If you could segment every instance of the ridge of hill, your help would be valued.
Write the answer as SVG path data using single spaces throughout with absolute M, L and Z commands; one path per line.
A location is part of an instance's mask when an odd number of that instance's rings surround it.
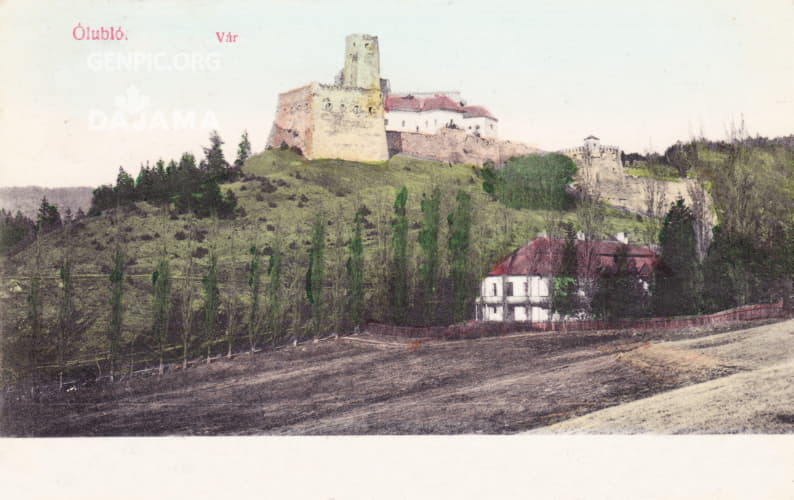
M 230 220 L 197 219 L 187 214 L 170 213 L 143 201 L 76 221 L 68 243 L 64 230 L 56 230 L 41 237 L 44 321 L 54 324 L 57 317 L 59 270 L 65 251 L 70 254 L 75 285 L 75 305 L 82 317 L 90 319 L 73 359 L 94 360 L 107 352 L 108 298 L 111 283 L 109 277 L 116 238 L 121 240 L 126 260 L 124 302 L 125 312 L 122 345 L 138 343 L 142 352 L 151 354 L 153 340 L 147 338 L 151 324 L 151 277 L 163 248 L 167 250 L 175 280 L 174 295 L 183 284 L 187 255 L 193 255 L 194 311 L 201 306 L 201 279 L 207 268 L 211 249 L 218 255 L 221 297 L 237 294 L 244 305 L 247 298 L 247 267 L 250 260 L 249 248 L 254 244 L 266 255 L 278 241 L 285 254 L 285 304 L 301 302 L 312 223 L 317 213 L 327 221 L 326 254 L 330 311 L 340 296 L 337 278 L 343 275 L 355 210 L 364 207 L 366 304 L 374 303 L 373 288 L 383 281 L 390 247 L 392 207 L 397 189 L 405 184 L 409 194 L 407 208 L 410 244 L 416 249 L 422 192 L 429 194 L 434 184 L 440 185 L 442 195 L 441 220 L 454 210 L 456 192 L 462 188 L 472 196 L 473 219 L 472 232 L 475 273 L 481 276 L 496 260 L 535 236 L 544 226 L 544 212 L 509 209 L 483 191 L 478 168 L 468 165 L 454 165 L 400 156 L 381 163 L 360 163 L 337 160 L 306 160 L 288 151 L 269 150 L 247 159 L 241 180 L 222 185 L 236 195 L 241 214 Z M 35 262 L 35 245 L 0 259 L 0 271 L 5 278 L 0 291 L 0 320 L 10 328 L 24 329 L 27 297 Z M 642 222 L 635 216 L 611 209 L 605 222 L 605 233 L 641 234 Z M 446 252 L 447 223 L 440 227 L 439 244 L 442 253 Z M 168 343 L 175 353 L 179 344 L 178 331 L 170 331 Z M 191 244 L 186 235 L 193 224 L 197 237 Z M 576 215 L 571 211 L 563 214 L 563 220 L 572 221 Z M 414 249 L 411 264 L 415 266 L 418 252 Z

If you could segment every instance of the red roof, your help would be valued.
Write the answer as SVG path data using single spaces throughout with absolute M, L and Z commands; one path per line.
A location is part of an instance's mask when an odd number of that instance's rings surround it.
M 437 94 L 432 97 L 422 98 L 415 97 L 410 95 L 387 95 L 384 101 L 384 105 L 385 111 L 407 111 L 416 112 L 436 110 L 443 110 L 464 113 L 464 118 L 479 117 L 485 117 L 496 120 L 487 109 L 481 106 L 462 106 L 460 103 L 445 95 Z
M 485 108 L 481 106 L 467 106 L 463 108 L 464 110 L 464 118 L 470 118 L 483 117 L 495 120 L 497 119 Z
M 616 270 L 615 257 L 621 247 L 627 247 L 628 267 L 635 269 L 641 276 L 649 277 L 658 263 L 658 256 L 648 248 L 607 241 L 589 242 L 577 240 L 575 244 L 577 251 L 579 276 L 594 276 L 608 274 Z M 501 261 L 488 274 L 489 276 L 510 275 L 533 275 L 550 276 L 555 275 L 560 266 L 565 243 L 565 239 L 536 238 L 527 245 L 523 246 Z
M 384 107 L 387 112 L 392 110 L 399 111 L 422 111 L 422 103 L 423 99 L 414 97 L 409 95 L 408 96 L 388 95 L 384 102 Z
M 438 94 L 432 97 L 425 98 L 422 107 L 422 111 L 437 110 L 442 110 L 458 112 L 464 112 L 464 107 L 452 99 L 444 95 L 438 95 Z

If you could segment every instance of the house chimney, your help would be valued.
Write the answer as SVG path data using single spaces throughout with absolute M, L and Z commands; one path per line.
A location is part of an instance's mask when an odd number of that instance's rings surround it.
M 620 232 L 615 235 L 616 240 L 621 243 L 625 244 L 629 243 L 627 235 L 623 232 Z
M 576 235 L 576 239 L 582 241 L 586 240 L 585 239 L 585 233 L 582 231 L 577 231 Z
M 548 236 L 546 232 L 540 231 L 542 232 L 538 232 L 536 237 L 539 238 L 547 238 Z

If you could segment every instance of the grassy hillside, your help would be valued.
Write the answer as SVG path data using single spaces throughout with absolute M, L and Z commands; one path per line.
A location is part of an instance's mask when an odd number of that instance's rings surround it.
M 172 274 L 183 279 L 188 254 L 194 254 L 193 286 L 195 311 L 201 306 L 201 283 L 212 249 L 218 254 L 222 297 L 239 294 L 242 307 L 246 306 L 248 249 L 253 244 L 267 253 L 278 242 L 285 253 L 285 303 L 301 303 L 312 219 L 318 214 L 327 221 L 326 274 L 330 311 L 340 298 L 349 237 L 356 208 L 365 207 L 365 250 L 368 315 L 378 318 L 375 290 L 384 283 L 390 245 L 392 209 L 396 190 L 404 184 L 409 189 L 408 217 L 411 224 L 412 258 L 416 260 L 421 196 L 437 183 L 442 189 L 442 218 L 454 210 L 454 194 L 461 188 L 472 194 L 474 247 L 473 258 L 477 275 L 483 275 L 498 258 L 534 237 L 544 227 L 544 212 L 508 209 L 483 192 L 477 168 L 465 165 L 452 165 L 397 156 L 384 163 L 366 164 L 334 160 L 307 161 L 287 151 L 266 151 L 247 160 L 241 180 L 221 187 L 235 192 L 243 215 L 231 220 L 196 219 L 189 215 L 170 214 L 157 207 L 141 202 L 77 222 L 68 240 L 63 230 L 44 235 L 40 241 L 44 286 L 44 319 L 53 328 L 57 319 L 58 269 L 66 251 L 73 260 L 77 310 L 90 321 L 73 357 L 90 360 L 107 350 L 106 334 L 109 312 L 110 269 L 115 242 L 120 241 L 126 256 L 124 342 L 137 342 L 137 349 L 150 352 L 153 344 L 147 338 L 151 322 L 151 276 L 163 247 L 171 258 Z M 35 245 L 2 260 L 3 285 L 0 291 L 0 311 L 5 329 L 6 352 L 13 358 L 13 349 L 7 346 L 15 331 L 25 332 L 26 299 L 36 258 Z M 642 223 L 634 216 L 610 210 L 605 233 L 625 232 L 640 236 Z M 193 224 L 200 235 L 191 244 L 186 235 Z M 445 222 L 440 237 L 443 256 L 447 235 Z M 169 344 L 178 344 L 178 333 L 172 330 Z M 574 221 L 574 212 L 567 212 L 563 219 Z M 178 280 L 173 286 L 175 295 L 183 284 Z

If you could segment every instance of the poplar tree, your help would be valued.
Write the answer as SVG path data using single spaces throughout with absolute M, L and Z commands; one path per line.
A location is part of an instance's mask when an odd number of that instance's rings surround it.
M 115 375 L 116 363 L 123 324 L 123 289 L 124 267 L 124 254 L 118 242 L 113 255 L 113 268 L 109 276 L 111 283 L 111 293 L 110 302 L 111 308 L 110 323 L 107 332 L 110 350 L 109 356 L 111 381 L 113 381 Z
M 308 266 L 306 277 L 306 297 L 311 306 L 312 316 L 312 327 L 315 337 L 318 333 L 323 310 L 323 286 L 325 269 L 324 262 L 325 232 L 325 225 L 318 214 L 315 220 L 312 227 L 312 235 Z
M 212 345 L 217 325 L 218 314 L 220 302 L 220 295 L 218 286 L 217 265 L 217 256 L 213 251 L 210 256 L 206 275 L 203 277 L 202 282 L 204 289 L 204 300 L 203 304 L 205 324 L 204 335 L 204 340 L 207 351 L 207 363 L 210 363 Z
M 159 362 L 158 372 L 162 374 L 164 370 L 164 354 L 167 337 L 170 313 L 171 289 L 171 284 L 170 265 L 167 257 L 164 254 L 159 261 L 156 269 L 152 275 L 153 297 L 153 303 L 152 307 L 153 315 L 153 323 L 152 328 L 157 342 Z
M 70 226 L 68 223 L 65 230 L 65 241 L 62 264 L 59 271 L 61 283 L 61 298 L 59 307 L 57 349 L 57 361 L 59 369 L 59 388 L 63 388 L 63 373 L 65 369 L 66 359 L 70 345 L 73 340 L 76 324 L 76 312 L 74 306 L 74 291 L 72 277 L 71 242 L 70 241 Z
M 280 336 L 282 305 L 281 297 L 282 291 L 283 255 L 281 248 L 280 240 L 277 240 L 272 248 L 272 253 L 269 259 L 268 268 L 267 272 L 269 277 L 268 292 L 268 309 L 269 323 L 268 327 L 272 341 L 276 342 Z M 296 308 L 298 306 L 296 300 Z
M 391 282 L 392 312 L 393 320 L 399 324 L 405 321 L 408 305 L 408 220 L 406 212 L 406 206 L 408 195 L 407 187 L 403 186 L 397 193 L 393 207 L 395 217 L 392 224 L 392 237 L 393 257 Z
M 227 317 L 226 329 L 227 351 L 227 358 L 231 358 L 233 345 L 237 332 L 238 324 L 240 320 L 239 296 L 236 292 L 237 286 L 237 277 L 235 257 L 235 242 L 236 236 L 233 231 L 231 244 L 230 259 L 231 260 L 229 277 L 232 287 L 228 287 L 228 291 L 225 302 Z
M 418 239 L 422 255 L 422 260 L 420 268 L 421 287 L 424 322 L 433 320 L 435 308 L 438 298 L 438 277 L 440 265 L 438 241 L 440 218 L 440 211 L 441 193 L 440 188 L 435 185 L 429 198 L 424 193 L 421 203 L 422 221 Z
M 553 279 L 552 302 L 552 307 L 555 312 L 559 313 L 562 319 L 577 312 L 578 304 L 577 289 L 578 261 L 576 245 L 576 236 L 572 226 L 569 223 L 566 227 L 566 237 L 559 270 Z
M 251 257 L 249 267 L 248 284 L 250 296 L 250 306 L 248 322 L 248 337 L 251 355 L 254 353 L 256 345 L 256 336 L 261 323 L 260 299 L 261 283 L 261 276 L 262 272 L 261 267 L 259 251 L 256 245 L 252 245 L 249 250 Z
M 364 297 L 363 288 L 363 244 L 361 230 L 361 216 L 359 211 L 357 211 L 354 218 L 354 223 L 353 236 L 348 246 L 348 250 L 349 256 L 346 265 L 347 272 L 350 282 L 349 309 L 352 322 L 357 327 L 361 323 L 363 315 L 363 301 Z
M 459 322 L 466 318 L 467 303 L 471 295 L 470 291 L 471 281 L 469 252 L 471 241 L 471 202 L 470 195 L 463 190 L 459 190 L 456 196 L 457 206 L 455 211 L 447 216 L 448 223 L 450 227 L 448 245 L 449 251 L 451 280 L 453 289 L 453 315 L 454 321 Z
M 30 326 L 30 331 L 29 362 L 31 371 L 35 370 L 39 361 L 38 357 L 39 345 L 41 341 L 43 319 L 42 309 L 41 282 L 41 263 L 40 234 L 38 226 L 34 227 L 35 239 L 35 260 L 33 274 L 31 278 L 30 291 L 27 298 L 28 310 L 28 319 Z
M 182 368 L 186 369 L 187 365 L 188 349 L 191 336 L 191 329 L 194 315 L 192 306 L 193 298 L 193 289 L 191 281 L 193 269 L 192 244 L 194 234 L 194 230 L 191 218 L 188 229 L 187 263 L 181 292 L 180 303 L 181 334 L 182 348 Z

